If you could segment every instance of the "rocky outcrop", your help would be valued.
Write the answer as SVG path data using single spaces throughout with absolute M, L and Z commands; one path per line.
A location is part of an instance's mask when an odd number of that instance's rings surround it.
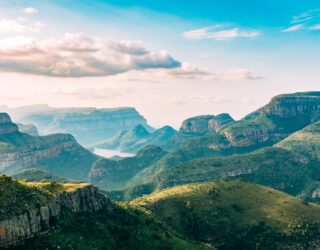
M 12 123 L 11 119 L 9 115 L 5 113 L 0 113 L 0 136 L 3 135 L 4 135 L 17 132 L 18 130 L 18 128 L 16 124 Z
M 188 119 L 183 122 L 179 131 L 180 134 L 189 135 L 203 135 L 215 133 L 226 127 L 228 125 L 234 122 L 233 118 L 228 114 L 220 114 L 216 116 L 212 115 L 209 115 L 193 117 Z
M 228 114 L 224 113 L 216 116 L 208 122 L 209 130 L 212 132 L 218 132 L 234 122 L 234 119 Z
M 109 199 L 96 188 L 90 185 L 89 186 L 77 189 L 72 192 L 63 192 L 55 199 L 46 205 L 6 219 L 0 221 L 0 248 L 6 248 L 21 244 L 26 240 L 36 236 L 49 234 L 58 229 L 56 221 L 62 218 L 64 214 L 71 212 L 71 213 L 92 212 L 96 212 L 108 207 L 110 203 Z
M 299 93 L 287 95 L 280 95 L 273 98 L 269 104 L 262 108 L 262 112 L 269 116 L 275 116 L 281 118 L 305 117 L 311 119 L 311 122 L 320 119 L 320 92 L 308 92 L 304 93 Z

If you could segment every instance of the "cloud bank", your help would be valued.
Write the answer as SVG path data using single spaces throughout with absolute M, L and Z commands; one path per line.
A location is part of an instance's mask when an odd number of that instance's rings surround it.
M 16 37 L 0 40 L 0 71 L 25 73 L 37 75 L 60 77 L 81 77 L 108 76 L 126 72 L 133 70 L 158 69 L 172 69 L 181 67 L 181 63 L 173 58 L 165 51 L 154 52 L 149 50 L 139 41 L 115 41 L 93 37 L 78 33 L 76 34 L 67 33 L 64 37 L 57 39 L 39 40 L 23 37 Z
M 4 19 L 0 20 L 0 34 L 3 33 L 17 33 L 22 34 L 40 32 L 45 25 L 41 22 L 32 22 L 24 18 L 18 18 L 14 19 Z

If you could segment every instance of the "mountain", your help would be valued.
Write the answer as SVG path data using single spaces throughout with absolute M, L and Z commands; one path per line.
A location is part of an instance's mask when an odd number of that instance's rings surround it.
M 101 159 L 94 163 L 90 170 L 89 177 L 89 181 L 93 183 L 101 188 L 105 190 L 113 190 L 120 189 L 124 188 L 129 181 L 138 173 L 158 160 L 164 155 L 167 154 L 160 147 L 154 146 L 148 146 L 138 152 L 134 157 L 130 157 L 117 160 L 105 159 Z
M 215 132 L 211 132 L 206 128 L 213 116 L 204 116 L 193 118 L 184 122 L 177 138 L 172 144 L 173 146 L 169 153 L 148 169 L 146 169 L 137 176 L 132 184 L 135 185 L 145 183 L 146 180 L 150 180 L 151 176 L 166 168 L 170 168 L 176 165 L 195 159 L 205 157 L 222 157 L 237 154 L 245 154 L 267 146 L 272 146 L 290 135 L 319 120 L 320 116 L 320 92 L 307 92 L 303 93 L 296 93 L 276 96 L 266 105 L 239 121 L 233 122 L 230 119 L 226 126 Z M 186 138 L 185 134 L 192 135 Z
M 210 248 L 198 243 L 192 243 L 182 238 L 176 233 L 147 215 L 131 209 L 125 209 L 113 203 L 96 188 L 89 184 L 59 184 L 52 182 L 28 183 L 20 181 L 13 181 L 10 177 L 2 176 L 0 180 L 0 248 L 29 249 L 97 249 L 184 249 L 198 250 Z
M 47 171 L 60 176 L 73 179 L 85 180 L 93 163 L 98 159 L 98 157 L 78 144 L 73 136 L 66 134 L 55 134 L 47 136 L 32 136 L 19 132 L 18 127 L 15 123 L 12 122 L 8 114 L 4 113 L 0 113 L 0 172 L 8 174 L 14 174 L 19 172 L 28 168 L 36 168 Z
M 217 181 L 208 183 L 183 185 L 161 191 L 148 196 L 142 197 L 127 203 L 128 207 L 139 209 L 167 225 L 189 240 L 198 241 L 214 246 L 218 249 L 316 249 L 319 243 L 320 220 L 318 215 L 320 211 L 320 206 L 311 203 L 307 203 L 284 193 L 254 184 L 238 181 Z
M 66 133 L 74 135 L 79 142 L 86 145 L 93 144 L 104 141 L 118 133 L 124 130 L 131 129 L 140 124 L 148 130 L 153 131 L 153 128 L 150 127 L 144 117 L 139 114 L 134 108 L 118 108 L 108 109 L 86 108 L 50 108 L 46 110 L 28 113 L 24 116 L 20 116 L 18 120 L 20 123 L 33 124 L 39 129 L 40 134 L 45 135 L 55 133 Z
M 173 129 L 173 128 L 169 126 L 165 126 L 159 129 L 158 129 L 151 133 L 145 128 L 141 125 L 137 125 L 137 126 L 130 130 L 124 131 L 117 135 L 113 138 L 105 143 L 100 144 L 95 146 L 99 148 L 114 149 L 120 150 L 126 152 L 135 153 L 147 146 L 151 145 L 158 146 L 164 146 L 177 135 L 177 131 Z
M 145 168 L 143 174 L 137 175 L 128 183 L 126 189 L 109 193 L 111 198 L 119 200 L 126 200 L 135 198 L 144 194 L 148 194 L 158 190 L 183 184 L 192 183 L 204 182 L 222 179 L 239 179 L 248 181 L 271 187 L 278 190 L 297 196 L 304 192 L 317 182 L 320 172 L 320 168 L 315 164 L 311 165 L 309 159 L 296 153 L 284 149 L 271 147 L 262 149 L 248 154 L 236 155 L 225 157 L 212 157 L 196 159 L 157 171 L 151 171 L 150 168 Z M 311 200 L 312 194 L 301 197 L 307 200 Z
M 35 125 L 29 124 L 25 124 L 17 123 L 16 125 L 18 126 L 18 130 L 22 133 L 28 134 L 32 136 L 39 136 L 38 130 Z

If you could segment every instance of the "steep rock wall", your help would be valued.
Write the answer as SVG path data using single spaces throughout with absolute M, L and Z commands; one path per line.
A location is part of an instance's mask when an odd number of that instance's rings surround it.
M 96 188 L 92 186 L 86 186 L 88 187 L 79 188 L 72 192 L 66 192 L 62 193 L 54 200 L 46 205 L 47 206 L 40 207 L 4 220 L 0 221 L 0 248 L 8 248 L 17 245 L 22 244 L 25 240 L 30 239 L 38 235 L 45 235 L 58 230 L 55 221 L 60 219 L 67 212 L 77 213 L 86 212 L 96 212 L 108 207 L 111 201 Z

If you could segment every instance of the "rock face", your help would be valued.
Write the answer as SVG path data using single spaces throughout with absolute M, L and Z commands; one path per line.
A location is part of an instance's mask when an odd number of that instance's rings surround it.
M 307 92 L 305 93 L 300 93 L 289 95 L 282 95 L 274 97 L 269 104 L 263 107 L 263 112 L 270 116 L 275 116 L 281 118 L 285 118 L 304 117 L 309 118 L 311 122 L 320 119 L 320 92 Z
M 16 124 L 12 123 L 11 119 L 9 115 L 5 113 L 0 113 L 0 135 L 4 135 L 14 133 L 18 131 L 18 128 Z
M 7 248 L 21 244 L 26 240 L 34 237 L 38 235 L 42 235 L 49 234 L 55 230 L 58 230 L 54 222 L 62 217 L 67 212 L 77 213 L 84 212 L 96 212 L 105 208 L 107 208 L 110 203 L 109 199 L 101 193 L 100 193 L 98 189 L 92 186 L 89 186 L 77 189 L 73 192 L 65 192 L 60 194 L 56 199 L 45 206 L 34 209 L 22 214 L 0 221 L 0 248 Z
M 79 142 L 83 144 L 94 144 L 110 138 L 116 134 L 122 131 L 131 129 L 140 124 L 151 131 L 153 130 L 147 123 L 146 119 L 138 113 L 135 108 L 121 108 L 107 109 L 85 108 L 57 108 L 50 111 L 34 113 L 19 119 L 20 122 L 34 124 L 39 130 L 40 134 L 67 133 L 74 135 Z
M 63 151 L 67 151 L 71 150 L 76 145 L 76 141 L 72 136 L 68 135 L 60 135 L 56 135 L 54 139 L 56 139 L 52 143 L 48 143 L 47 144 L 45 140 L 36 142 L 38 141 L 33 142 L 32 137 L 28 137 L 29 141 L 25 141 L 25 145 L 11 150 L 5 151 L 0 152 L 0 170 L 16 165 L 18 165 L 22 168 L 31 166 L 36 163 L 42 160 L 49 159 L 56 157 Z M 16 135 L 19 136 L 19 134 Z
M 252 115 L 230 126 L 222 131 L 223 135 L 228 139 L 232 146 L 239 147 L 250 147 L 258 145 L 273 145 L 291 134 L 320 119 L 320 92 L 307 92 L 305 93 L 299 93 L 276 96 L 266 105 Z
M 215 133 L 226 127 L 228 125 L 234 122 L 233 118 L 228 114 L 220 114 L 216 116 L 212 115 L 210 115 L 193 117 L 188 119 L 183 122 L 179 131 L 180 134 L 187 135 L 191 135 L 198 136 Z

